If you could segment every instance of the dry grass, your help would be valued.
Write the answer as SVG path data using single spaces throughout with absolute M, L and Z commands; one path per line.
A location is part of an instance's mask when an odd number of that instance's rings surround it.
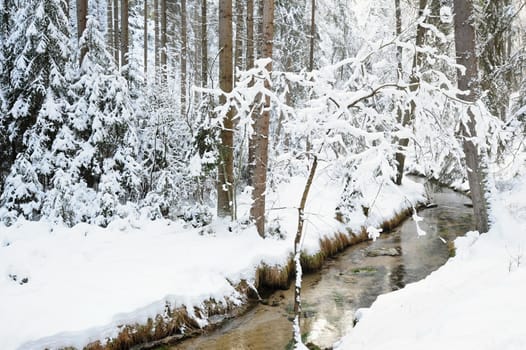
M 173 308 L 167 304 L 163 315 L 158 315 L 153 319 L 149 319 L 145 324 L 123 325 L 117 337 L 109 340 L 103 345 L 97 341 L 86 346 L 84 350 L 114 350 L 137 349 L 152 349 L 161 345 L 168 345 L 176 343 L 182 339 L 198 335 L 203 332 L 214 327 L 214 325 L 209 326 L 205 329 L 200 329 L 198 324 L 194 318 L 188 314 L 186 306 Z M 327 258 L 331 257 L 342 251 L 349 246 L 365 241 L 369 239 L 366 229 L 362 228 L 359 233 L 347 232 L 338 232 L 332 237 L 325 237 L 320 240 L 320 252 L 313 255 L 301 254 L 301 261 L 304 273 L 320 270 Z M 265 290 L 288 289 L 294 276 L 294 265 L 292 255 L 285 266 L 269 266 L 263 263 L 257 270 L 255 280 L 255 287 L 259 290 Z M 223 303 L 210 299 L 204 303 L 202 308 L 195 309 L 194 314 L 198 317 L 206 319 L 212 316 L 219 315 L 233 317 L 244 312 L 245 308 L 238 306 L 232 302 Z M 412 209 L 407 209 L 382 224 L 383 232 L 389 232 L 397 226 L 406 218 L 412 214 Z M 245 281 L 235 287 L 245 298 L 256 297 L 255 293 Z M 450 254 L 454 254 L 454 245 L 448 245 Z

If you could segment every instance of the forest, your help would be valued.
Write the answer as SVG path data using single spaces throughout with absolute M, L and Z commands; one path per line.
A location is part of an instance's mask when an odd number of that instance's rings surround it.
M 278 349 L 282 348 L 391 349 L 451 348 L 456 349 L 526 349 L 526 335 L 519 330 L 526 308 L 519 294 L 526 292 L 526 270 L 521 263 L 526 236 L 526 1 L 515 0 L 0 0 L 0 348 L 5 349 Z M 349 246 L 364 255 L 343 266 L 352 278 L 391 279 L 390 288 L 375 291 L 370 302 L 335 295 L 339 288 L 329 287 L 335 310 L 347 303 L 352 317 L 329 331 L 320 322 L 332 322 L 310 300 L 312 273 L 327 276 L 326 266 Z M 277 343 L 256 340 L 193 344 L 184 339 L 210 336 L 228 320 L 242 318 L 274 302 L 284 307 L 286 336 Z M 450 315 L 431 308 L 432 297 L 451 307 Z M 484 316 L 502 322 L 490 331 L 484 327 Z M 403 273 L 379 259 L 402 260 Z M 408 241 L 392 247 L 388 240 L 399 236 Z M 422 259 L 411 271 L 410 253 Z M 445 327 L 459 312 L 458 328 Z M 393 327 L 393 331 L 379 336 L 373 329 Z M 434 267 L 434 254 L 445 256 Z M 391 281 L 401 273 L 402 284 Z M 489 315 L 477 317 L 485 307 Z M 506 323 L 517 325 L 501 331 Z

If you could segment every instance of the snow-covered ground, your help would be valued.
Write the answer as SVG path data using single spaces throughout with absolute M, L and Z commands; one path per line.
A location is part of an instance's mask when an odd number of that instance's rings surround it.
M 234 227 L 231 233 L 226 224 L 219 221 L 214 222 L 212 233 L 200 234 L 200 230 L 185 226 L 184 222 L 154 221 L 128 219 L 115 222 L 105 229 L 83 224 L 68 228 L 41 222 L 20 222 L 10 227 L 0 226 L 0 346 L 1 350 L 56 348 L 63 346 L 81 347 L 87 343 L 116 335 L 120 324 L 143 323 L 150 317 L 163 313 L 167 301 L 173 306 L 199 306 L 210 298 L 240 300 L 234 286 L 243 279 L 253 281 L 258 266 L 263 262 L 270 265 L 284 264 L 292 252 L 297 222 L 297 207 L 306 179 L 298 177 L 281 186 L 269 196 L 270 219 L 279 218 L 284 239 L 271 238 L 261 239 L 253 228 Z M 310 192 L 307 208 L 304 248 L 310 254 L 318 252 L 320 237 L 333 235 L 342 226 L 333 218 L 342 186 L 328 168 L 321 167 Z M 371 180 L 365 191 L 365 202 L 372 204 L 368 219 L 358 212 L 351 223 L 352 227 L 375 226 L 416 202 L 423 201 L 423 186 L 408 181 L 400 188 Z M 240 198 L 240 217 L 246 216 L 248 205 Z
M 500 183 L 492 201 L 493 223 L 490 232 L 482 235 L 471 232 L 455 241 L 456 255 L 445 265 L 422 281 L 407 286 L 403 289 L 378 297 L 371 308 L 363 310 L 360 322 L 337 344 L 336 349 L 371 350 L 399 349 L 408 350 L 432 349 L 515 350 L 526 349 L 526 237 L 526 174 L 513 180 Z

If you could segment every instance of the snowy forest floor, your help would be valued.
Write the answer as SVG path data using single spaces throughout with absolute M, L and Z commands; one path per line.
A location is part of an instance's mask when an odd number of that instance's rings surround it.
M 70 346 L 80 348 L 94 341 L 117 337 L 122 325 L 146 324 L 148 319 L 160 315 L 167 318 L 166 307 L 176 309 L 185 306 L 190 317 L 194 317 L 199 326 L 205 326 L 210 320 L 194 311 L 203 308 L 212 300 L 217 303 L 242 304 L 245 298 L 235 288 L 243 281 L 254 284 L 258 269 L 261 265 L 284 267 L 292 254 L 297 222 L 297 207 L 306 179 L 297 176 L 268 195 L 269 221 L 275 226 L 279 223 L 280 237 L 260 238 L 253 226 L 234 225 L 218 220 L 205 229 L 194 228 L 182 221 L 150 221 L 138 218 L 129 218 L 114 222 L 106 228 L 80 224 L 70 228 L 43 222 L 19 222 L 10 227 L 0 226 L 0 348 L 7 350 L 18 348 L 26 349 L 55 348 Z M 334 216 L 343 185 L 329 169 L 321 167 L 315 179 L 306 209 L 306 223 L 303 248 L 307 256 L 319 253 L 321 238 L 335 238 L 338 233 L 350 229 L 358 233 L 365 227 L 378 227 L 398 214 L 425 200 L 423 186 L 407 179 L 402 187 L 372 181 L 364 191 L 364 202 L 369 204 L 369 216 L 365 217 L 361 209 L 351 215 L 351 220 L 345 228 Z M 247 217 L 249 208 L 249 196 L 239 196 L 239 218 Z
M 492 229 L 487 233 L 480 235 L 476 232 L 470 232 L 455 240 L 456 256 L 425 279 L 394 292 L 380 296 L 369 309 L 362 309 L 360 320 L 337 345 L 335 349 L 365 349 L 369 350 L 398 349 L 465 349 L 481 350 L 485 349 L 512 350 L 526 349 L 526 304 L 523 299 L 526 292 L 526 262 L 525 258 L 526 236 L 526 175 L 523 170 L 523 175 L 512 180 L 499 182 L 491 203 L 493 218 Z

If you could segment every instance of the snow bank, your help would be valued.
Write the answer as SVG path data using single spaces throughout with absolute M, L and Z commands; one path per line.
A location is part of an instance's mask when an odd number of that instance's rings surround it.
M 54 226 L 43 222 L 20 222 L 10 227 L 0 226 L 0 349 L 37 349 L 67 346 L 81 347 L 88 343 L 117 335 L 119 325 L 145 322 L 148 318 L 163 313 L 167 301 L 172 306 L 199 306 L 211 297 L 220 302 L 226 298 L 241 301 L 234 287 L 241 280 L 253 281 L 258 266 L 263 262 L 269 265 L 284 265 L 291 254 L 297 222 L 297 207 L 305 182 L 305 178 L 294 178 L 269 196 L 270 220 L 279 219 L 284 239 L 260 238 L 253 227 L 229 229 L 226 223 L 215 221 L 212 234 L 203 234 L 182 222 L 133 220 L 129 219 L 114 222 L 106 229 L 81 223 L 72 228 Z M 342 186 L 337 180 L 332 180 L 327 169 L 321 169 L 314 182 L 307 206 L 305 249 L 311 253 L 319 252 L 319 239 L 324 235 L 333 235 L 342 225 L 333 218 Z M 383 219 L 413 203 L 423 200 L 423 187 L 408 180 L 401 190 L 394 186 L 379 185 L 372 181 L 366 192 L 366 198 L 375 199 L 375 207 L 368 222 L 352 222 L 353 226 L 379 224 Z M 240 217 L 246 214 L 249 204 L 240 198 Z
M 422 281 L 409 285 L 402 289 L 379 297 L 354 328 L 336 345 L 335 349 L 365 349 L 369 350 L 400 349 L 408 350 L 415 349 L 471 349 L 475 350 L 488 349 L 526 349 L 526 304 L 523 299 L 526 292 L 526 259 L 524 255 L 526 247 L 526 175 L 501 185 L 492 203 L 494 223 L 489 233 L 481 235 L 473 231 L 456 240 L 457 255 L 441 268 Z

